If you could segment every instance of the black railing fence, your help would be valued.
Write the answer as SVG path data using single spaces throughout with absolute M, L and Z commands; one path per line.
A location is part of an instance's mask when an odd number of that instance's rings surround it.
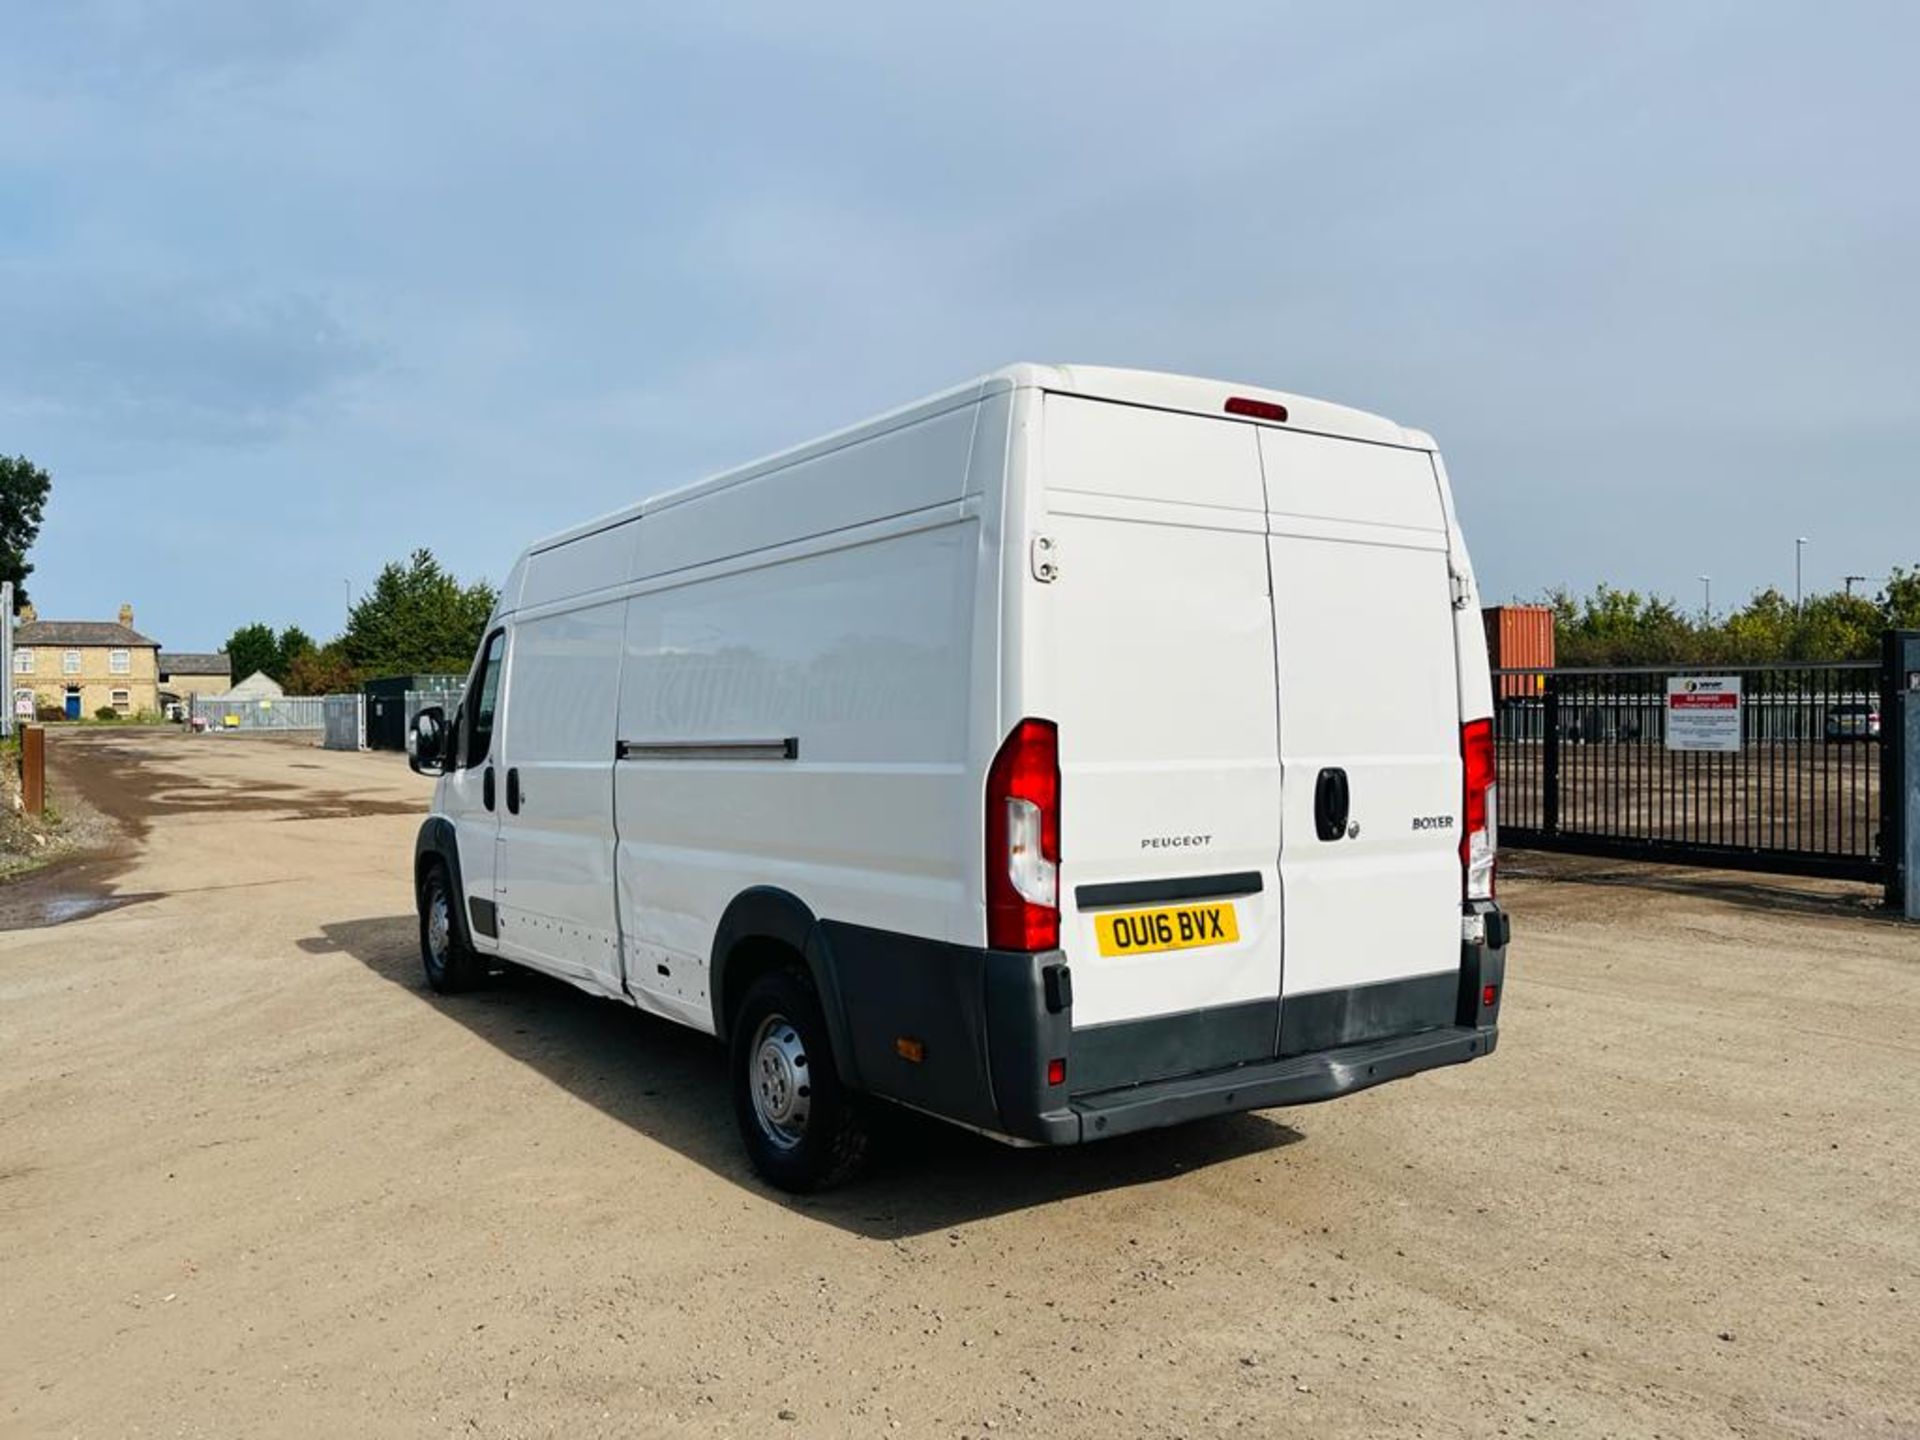
M 1758 667 L 1636 667 L 1620 669 L 1503 670 L 1495 672 L 1501 842 L 1507 846 L 1868 880 L 1886 878 L 1881 804 L 1883 667 L 1874 663 L 1798 663 Z M 1688 696 L 1691 688 L 1730 694 L 1736 681 L 1740 697 L 1703 728 Z

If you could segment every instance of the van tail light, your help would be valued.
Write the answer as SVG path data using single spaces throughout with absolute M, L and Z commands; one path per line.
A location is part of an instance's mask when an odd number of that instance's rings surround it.
M 1061 794 L 1057 727 L 1053 722 L 1026 718 L 1017 724 L 995 757 L 989 772 L 986 802 L 986 893 L 989 948 L 1002 950 L 1039 951 L 1057 949 L 1060 940 L 1059 883 Z
M 1469 722 L 1462 727 L 1461 739 L 1464 779 L 1462 859 L 1465 900 L 1492 900 L 1495 892 L 1497 844 L 1497 767 L 1493 723 L 1490 718 Z

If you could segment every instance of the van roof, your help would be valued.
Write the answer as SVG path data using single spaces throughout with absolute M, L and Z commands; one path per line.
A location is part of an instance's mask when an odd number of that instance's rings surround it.
M 854 442 L 1008 390 L 1032 389 L 1214 417 L 1224 417 L 1226 401 L 1236 396 L 1283 405 L 1289 429 L 1418 449 L 1434 449 L 1433 440 L 1423 432 L 1407 429 L 1386 418 L 1338 404 L 1262 387 L 1163 372 L 1099 366 L 1022 363 L 1017 363 L 811 441 L 690 484 L 664 491 L 594 520 L 548 536 L 531 547 L 530 554 L 544 551 Z

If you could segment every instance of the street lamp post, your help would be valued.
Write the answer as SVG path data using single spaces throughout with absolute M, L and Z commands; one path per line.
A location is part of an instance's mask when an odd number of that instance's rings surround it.
M 1803 612 L 1803 556 L 1805 547 L 1810 543 L 1808 537 L 1798 537 L 1795 542 L 1796 548 L 1796 615 Z
M 1712 618 L 1711 599 L 1711 575 L 1703 574 L 1698 577 L 1703 586 L 1703 622 L 1710 625 Z

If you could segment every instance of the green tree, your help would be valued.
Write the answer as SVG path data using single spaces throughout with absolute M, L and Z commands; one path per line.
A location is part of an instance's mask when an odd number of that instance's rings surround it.
M 224 648 L 230 658 L 232 678 L 236 684 L 259 672 L 273 676 L 280 663 L 280 645 L 278 636 L 270 625 L 256 622 L 236 629 Z
M 11 581 L 15 584 L 15 602 L 17 606 L 27 604 L 25 581 L 34 569 L 27 556 L 38 537 L 51 485 L 49 473 L 22 456 L 8 457 L 0 454 L 0 582 Z
M 291 695 L 312 696 L 350 693 L 357 690 L 362 677 L 341 653 L 338 644 L 308 650 L 295 657 L 283 682 Z
M 1708 660 L 1736 664 L 1760 664 L 1789 658 L 1794 643 L 1795 617 L 1792 602 L 1776 588 L 1769 587 L 1753 596 L 1745 606 L 1728 614 L 1718 627 Z
M 295 664 L 301 657 L 314 651 L 317 647 L 313 638 L 297 625 L 290 625 L 277 637 L 275 666 L 269 672 L 277 682 L 287 684 Z
M 1867 598 L 1836 591 L 1808 597 L 1794 624 L 1788 657 L 1797 660 L 1870 660 L 1879 657 L 1882 633 L 1887 625 L 1880 606 Z
M 1616 666 L 1690 660 L 1698 649 L 1696 629 L 1671 600 L 1601 584 L 1587 597 L 1576 597 L 1564 589 L 1549 595 L 1548 602 L 1556 614 L 1556 645 L 1559 664 L 1570 666 Z
M 466 671 L 497 601 L 497 592 L 484 581 L 463 584 L 440 564 L 428 549 L 420 549 L 405 562 L 386 565 L 367 594 L 354 606 L 337 648 L 345 662 L 364 675 Z
M 1880 597 L 1879 608 L 1884 627 L 1895 629 L 1920 629 L 1920 567 L 1909 569 L 1895 566 Z

